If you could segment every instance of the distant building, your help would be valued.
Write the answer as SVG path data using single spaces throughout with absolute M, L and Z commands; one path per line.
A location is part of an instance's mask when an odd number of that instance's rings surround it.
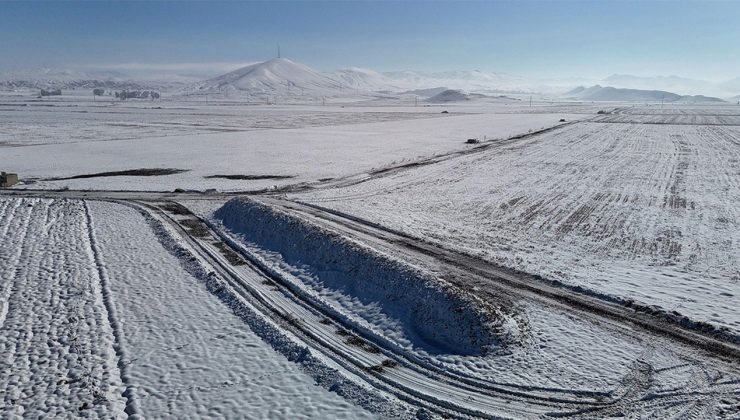
M 62 95 L 62 93 L 61 89 L 48 90 L 42 89 L 41 88 L 40 95 L 43 96 L 58 96 Z
M 5 188 L 10 187 L 18 183 L 18 175 L 13 173 L 0 172 L 0 187 L 1 187 Z

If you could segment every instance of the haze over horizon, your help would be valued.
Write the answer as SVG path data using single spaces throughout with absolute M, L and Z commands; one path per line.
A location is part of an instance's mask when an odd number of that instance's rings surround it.
M 521 75 L 532 78 L 586 78 L 599 80 L 613 74 L 630 74 L 642 76 L 677 76 L 713 81 L 729 80 L 740 76 L 740 55 L 733 44 L 740 36 L 740 30 L 733 20 L 740 13 L 740 2 L 628 2 L 538 1 L 514 2 L 190 2 L 40 2 L 3 2 L 0 22 L 0 72 L 35 67 L 108 69 L 144 73 L 175 73 L 205 78 L 275 56 L 277 43 L 283 47 L 283 55 L 324 71 L 356 66 L 381 71 L 405 70 L 438 71 L 475 69 Z

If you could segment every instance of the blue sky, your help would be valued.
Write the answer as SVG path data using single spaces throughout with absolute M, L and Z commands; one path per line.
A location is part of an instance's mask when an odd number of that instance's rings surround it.
M 354 1 L 318 2 L 307 1 L 239 2 L 142 2 L 0 1 L 0 69 L 5 70 L 42 66 L 59 67 L 82 66 L 137 66 L 143 70 L 154 64 L 170 64 L 169 68 L 187 72 L 210 71 L 240 63 L 259 61 L 275 56 L 276 43 L 282 46 L 283 55 L 325 71 L 354 65 L 384 71 L 409 69 L 430 71 L 472 69 L 512 73 L 533 77 L 604 77 L 614 73 L 645 75 L 675 75 L 719 81 L 740 76 L 740 1 L 552 1 Z

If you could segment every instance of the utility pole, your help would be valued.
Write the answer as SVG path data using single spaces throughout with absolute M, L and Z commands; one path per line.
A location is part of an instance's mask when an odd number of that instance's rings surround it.
M 414 97 L 415 101 L 415 107 L 417 107 L 418 103 L 418 96 L 416 96 Z
M 277 48 L 278 54 L 278 58 L 282 58 L 281 57 L 280 45 L 278 44 Z
M 529 107 L 532 107 L 532 97 L 530 94 L 529 103 Z

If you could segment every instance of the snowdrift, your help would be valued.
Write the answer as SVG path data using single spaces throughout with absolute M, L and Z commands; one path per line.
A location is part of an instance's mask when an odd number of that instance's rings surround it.
M 479 355 L 507 344 L 509 323 L 498 319 L 477 299 L 435 277 L 327 230 L 281 211 L 246 198 L 234 198 L 213 214 L 215 219 L 243 240 L 270 251 L 279 253 L 286 262 L 317 279 L 326 287 L 339 291 L 350 299 L 373 305 L 386 316 L 401 325 L 405 336 L 410 339 L 414 348 L 437 354 Z

